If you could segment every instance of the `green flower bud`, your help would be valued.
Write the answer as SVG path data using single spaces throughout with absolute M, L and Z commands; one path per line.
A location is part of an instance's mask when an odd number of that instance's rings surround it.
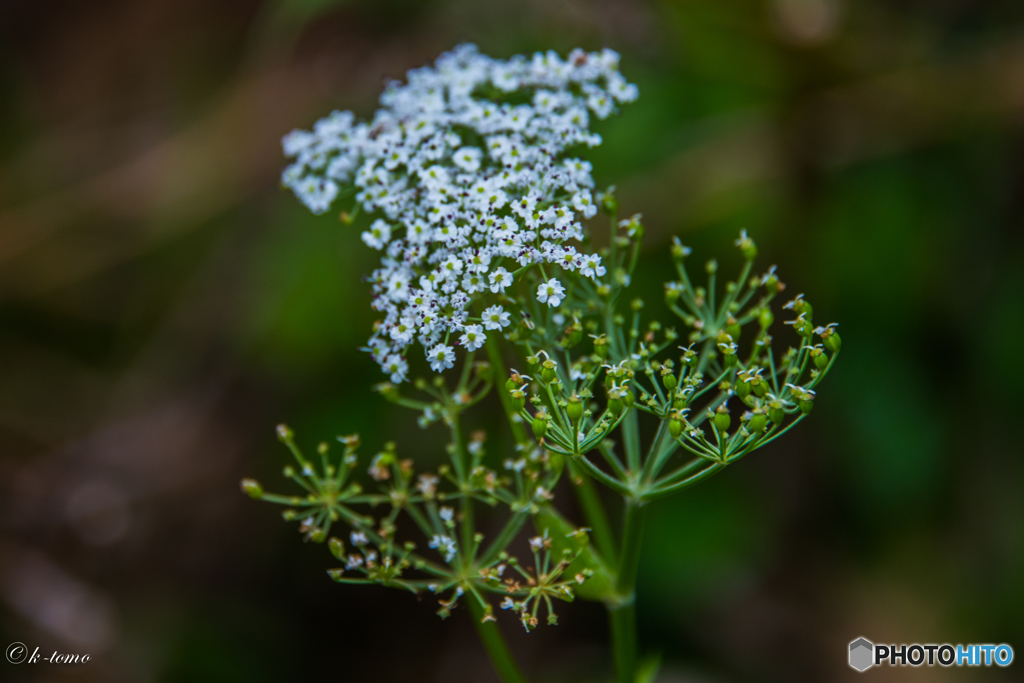
M 752 388 L 754 394 L 760 397 L 764 397 L 767 393 L 769 389 L 767 382 L 762 379 L 762 380 L 754 384 Z
M 583 332 L 583 326 L 577 321 L 566 330 L 561 342 L 561 346 L 566 349 L 572 348 L 582 340 Z
M 326 539 L 326 535 L 325 531 L 321 529 L 317 529 L 311 534 L 309 538 L 315 543 L 323 543 Z
M 813 407 L 813 400 L 807 397 L 803 397 L 797 401 L 799 407 L 803 414 L 807 415 L 812 411 Z
M 768 328 L 774 322 L 774 316 L 771 310 L 766 306 L 759 311 L 758 318 L 759 323 L 762 328 Z
M 740 238 L 735 243 L 741 250 L 746 260 L 753 260 L 757 255 L 757 249 L 753 240 L 746 235 L 746 229 L 741 232 Z
M 608 346 L 608 340 L 606 336 L 602 334 L 594 339 L 594 354 L 603 359 L 607 358 L 609 349 Z
M 734 389 L 737 395 L 740 399 L 744 399 L 751 394 L 751 388 L 750 383 L 741 379 L 736 382 Z
M 517 413 L 525 407 L 526 397 L 525 392 L 520 389 L 516 389 L 510 392 L 510 396 L 512 401 L 513 408 Z
M 770 420 L 777 425 L 779 425 L 784 421 L 785 417 L 785 413 L 781 406 L 771 406 L 769 413 Z
M 546 383 L 552 382 L 557 376 L 557 364 L 552 360 L 548 359 L 542 364 L 541 379 Z
M 731 418 L 727 408 L 724 404 L 719 406 L 715 413 L 713 420 L 715 425 L 719 432 L 726 433 L 731 425 Z
M 344 543 L 336 537 L 331 537 L 328 542 L 328 546 L 331 553 L 337 560 L 343 560 L 345 551 Z
M 727 320 L 727 325 L 725 329 L 726 333 L 729 334 L 733 342 L 738 342 L 741 334 L 741 327 L 733 316 L 729 316 Z
M 833 326 L 829 326 L 824 328 L 818 328 L 817 333 L 822 337 L 824 347 L 835 354 L 840 350 L 841 344 L 840 336 Z
M 669 430 L 671 435 L 673 439 L 678 439 L 682 432 L 683 426 L 681 421 L 673 418 L 669 422 Z
M 280 441 L 286 443 L 293 438 L 293 432 L 288 426 L 283 424 L 279 424 L 276 428 L 276 432 Z
M 671 254 L 674 259 L 681 260 L 690 254 L 692 250 L 681 243 L 677 237 L 673 239 L 673 243 L 671 247 Z
M 674 373 L 668 372 L 662 376 L 662 381 L 665 388 L 670 392 L 674 391 L 677 386 L 678 381 Z
M 393 384 L 389 382 L 385 382 L 376 386 L 376 388 L 381 395 L 389 402 L 397 402 L 400 398 L 400 394 L 398 388 Z
M 616 417 L 621 414 L 624 408 L 624 404 L 620 395 L 616 394 L 614 397 L 610 397 L 608 405 L 609 411 Z
M 767 416 L 763 413 L 757 411 L 751 418 L 748 424 L 748 430 L 753 434 L 759 434 L 764 431 L 767 425 Z
M 620 222 L 620 227 L 624 227 L 627 231 L 628 237 L 637 241 L 643 240 L 644 234 L 644 228 L 640 221 L 641 217 L 641 214 L 636 214 L 629 219 Z
M 738 362 L 737 350 L 738 348 L 735 343 L 719 343 L 718 348 L 723 356 L 723 363 L 727 368 L 735 366 Z M 720 339 L 726 335 L 720 335 Z
M 622 399 L 624 405 L 627 409 L 632 408 L 635 402 L 635 396 L 631 391 L 627 389 L 624 394 Z
M 574 395 L 569 400 L 566 408 L 566 412 L 569 418 L 571 424 L 576 425 L 582 417 L 584 412 L 584 407 L 579 398 Z
M 601 195 L 600 203 L 601 209 L 606 215 L 613 216 L 617 215 L 619 206 L 616 198 L 613 193 L 614 188 L 609 188 L 609 190 Z
M 829 359 L 828 357 L 821 348 L 811 348 L 810 355 L 815 365 L 819 369 L 825 369 L 829 363 Z
M 534 418 L 531 425 L 534 436 L 538 439 L 540 439 L 544 437 L 546 433 L 548 425 L 547 426 L 546 413 L 540 410 Z
M 241 488 L 244 493 L 254 500 L 258 500 L 262 498 L 264 494 L 262 487 L 256 480 L 247 478 L 241 481 Z
M 478 362 L 475 368 L 476 376 L 485 381 L 491 381 L 493 374 L 490 364 L 486 362 Z

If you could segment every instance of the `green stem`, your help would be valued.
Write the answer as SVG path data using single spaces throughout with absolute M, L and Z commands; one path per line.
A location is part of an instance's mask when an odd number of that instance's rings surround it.
M 623 419 L 621 423 L 621 429 L 623 437 L 623 444 L 626 455 L 627 465 L 631 479 L 635 481 L 639 478 L 641 467 L 641 450 L 638 421 L 637 416 L 637 411 L 633 410 L 629 410 L 627 414 Z
M 450 416 L 449 420 L 455 452 L 452 456 L 452 460 L 463 496 L 461 503 L 462 518 L 461 523 L 463 561 L 468 566 L 472 561 L 472 556 L 474 529 L 473 501 L 471 487 L 469 481 L 471 465 L 469 452 L 465 445 L 457 408 L 453 405 L 449 405 Z
M 588 524 L 591 528 L 596 546 L 603 558 L 608 562 L 614 561 L 616 553 L 614 540 L 604 507 L 597 490 L 592 479 L 577 466 L 573 459 L 569 457 L 568 461 L 576 495 Z M 580 481 L 579 485 L 575 484 L 576 480 Z
M 693 485 L 717 473 L 726 467 L 727 463 L 716 462 L 695 474 L 670 484 L 662 483 L 644 493 L 644 500 L 649 501 L 666 496 Z
M 483 607 L 471 595 L 467 595 L 464 603 L 467 604 L 479 636 L 485 647 L 498 674 L 505 683 L 527 683 L 525 679 L 509 650 L 501 633 L 495 621 L 483 621 L 485 615 Z
M 529 442 L 522 420 L 514 408 L 509 392 L 505 387 L 505 382 L 508 378 L 508 374 L 505 368 L 495 334 L 488 335 L 485 345 L 492 370 L 494 386 L 498 388 L 498 393 L 516 444 L 523 444 Z
M 577 456 L 576 463 L 591 476 L 621 495 L 626 496 L 632 495 L 629 486 L 625 483 L 621 482 L 607 474 L 587 459 L 586 456 Z
M 619 559 L 615 588 L 616 598 L 615 602 L 609 605 L 609 612 L 617 683 L 634 683 L 636 673 L 638 654 L 635 597 L 635 589 L 646 508 L 642 502 L 634 499 L 627 499 L 626 503 L 622 539 L 622 549 Z
M 500 533 L 497 535 L 488 548 L 480 558 L 478 564 L 480 566 L 485 566 L 494 560 L 502 550 L 504 550 L 514 538 L 529 518 L 529 513 L 520 511 L 514 513 Z

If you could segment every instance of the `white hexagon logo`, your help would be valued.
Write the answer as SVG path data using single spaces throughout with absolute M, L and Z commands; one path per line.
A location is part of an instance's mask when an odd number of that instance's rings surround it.
M 873 666 L 874 661 L 874 647 L 873 643 L 862 637 L 857 639 L 849 644 L 849 665 L 857 671 L 862 672 Z

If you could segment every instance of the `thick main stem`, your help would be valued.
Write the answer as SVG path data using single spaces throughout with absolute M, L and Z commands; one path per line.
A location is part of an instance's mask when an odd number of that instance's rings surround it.
M 485 647 L 498 674 L 505 683 L 526 683 L 526 680 L 515 662 L 495 621 L 484 621 L 484 609 L 471 595 L 466 601 L 479 636 Z
M 627 499 L 622 537 L 622 547 L 619 560 L 615 586 L 615 601 L 609 604 L 609 612 L 617 683 L 634 683 L 638 656 L 635 591 L 646 508 L 642 501 Z

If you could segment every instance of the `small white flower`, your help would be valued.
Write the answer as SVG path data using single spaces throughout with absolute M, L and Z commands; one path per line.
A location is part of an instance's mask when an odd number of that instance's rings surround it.
M 455 543 L 453 539 L 445 535 L 434 535 L 429 542 L 428 547 L 436 549 L 444 555 L 446 562 L 450 562 L 454 557 L 457 551 Z
M 397 384 L 405 381 L 408 370 L 408 364 L 399 354 L 393 354 L 388 357 L 383 365 L 384 371 L 390 373 L 390 377 L 391 381 Z
M 448 257 L 442 265 L 441 272 L 442 276 L 451 279 L 457 278 L 462 271 L 464 266 L 463 262 L 455 256 L 453 255 Z
M 564 288 L 560 282 L 556 279 L 552 278 L 538 287 L 537 294 L 537 300 L 541 303 L 547 303 L 550 307 L 554 308 L 558 307 L 564 296 Z
M 360 546 L 366 545 L 368 542 L 366 535 L 362 532 L 353 531 L 350 535 L 350 540 L 353 545 Z
M 483 275 L 476 272 L 470 271 L 463 277 L 462 286 L 465 292 L 471 294 L 485 290 L 485 279 Z
M 380 250 L 384 248 L 390 240 L 391 236 L 391 227 L 384 221 L 378 218 L 371 226 L 369 230 L 362 233 L 362 240 L 373 249 Z
M 412 338 L 416 327 L 414 319 L 404 318 L 393 325 L 389 331 L 389 336 L 396 342 L 402 344 L 407 344 Z
M 490 288 L 491 292 L 495 293 L 504 292 L 506 288 L 512 284 L 513 280 L 512 275 L 503 267 L 499 267 L 489 274 Z
M 582 275 L 595 279 L 605 275 L 607 269 L 601 263 L 601 257 L 597 255 L 588 255 L 583 257 L 580 271 Z
M 476 171 L 480 168 L 482 153 L 480 149 L 473 147 L 463 147 L 452 156 L 452 161 L 459 167 L 465 171 L 472 173 Z
M 454 364 L 455 355 L 452 348 L 443 344 L 438 344 L 427 352 L 427 358 L 430 362 L 430 368 L 436 372 L 442 372 L 443 370 L 452 368 Z
M 480 325 L 468 325 L 460 339 L 461 342 L 468 351 L 474 351 L 483 346 L 486 340 L 486 336 Z
M 446 522 L 451 522 L 454 515 L 454 510 L 450 507 L 444 506 L 439 509 L 439 517 Z
M 557 262 L 563 269 L 580 271 L 595 280 L 604 273 L 599 259 L 565 246 L 584 237 L 580 220 L 596 214 L 592 166 L 584 159 L 566 158 L 567 150 L 601 144 L 601 138 L 589 130 L 590 118 L 603 118 L 637 97 L 637 90 L 620 75 L 618 56 L 609 51 L 586 53 L 579 49 L 564 59 L 552 52 L 501 60 L 482 55 L 473 45 L 462 45 L 439 57 L 435 64 L 411 71 L 405 82 L 391 82 L 380 97 L 380 108 L 370 121 L 360 121 L 350 112 L 335 112 L 317 122 L 311 131 L 292 131 L 282 142 L 289 163 L 280 179 L 315 214 L 325 213 L 344 191 L 353 191 L 357 208 L 376 219 L 362 235 L 363 242 L 381 253 L 380 266 L 370 275 L 374 297 L 372 307 L 384 319 L 365 347 L 394 382 L 407 376 L 406 348 L 415 342 L 432 351 L 431 366 L 439 371 L 453 366 L 454 355 L 442 340 L 465 333 L 467 349 L 473 344 L 466 330 L 467 313 L 486 291 L 501 294 L 513 283 L 512 274 L 500 266 L 489 273 L 491 259 L 518 267 Z M 540 300 L 555 308 L 564 300 L 565 289 L 557 282 Z M 484 94 L 494 91 L 523 94 L 520 104 L 505 104 Z M 488 330 L 508 327 L 507 314 L 502 310 L 481 323 Z
M 416 487 L 425 497 L 430 498 L 434 496 L 439 479 L 436 475 L 426 473 L 418 476 L 418 480 Z
M 510 314 L 504 310 L 502 306 L 498 305 L 494 305 L 483 311 L 482 318 L 484 327 L 488 330 L 499 330 L 510 325 Z
M 592 218 L 597 213 L 597 208 L 592 199 L 591 193 L 587 190 L 582 190 L 573 196 L 572 201 L 574 208 L 581 213 L 587 218 Z

